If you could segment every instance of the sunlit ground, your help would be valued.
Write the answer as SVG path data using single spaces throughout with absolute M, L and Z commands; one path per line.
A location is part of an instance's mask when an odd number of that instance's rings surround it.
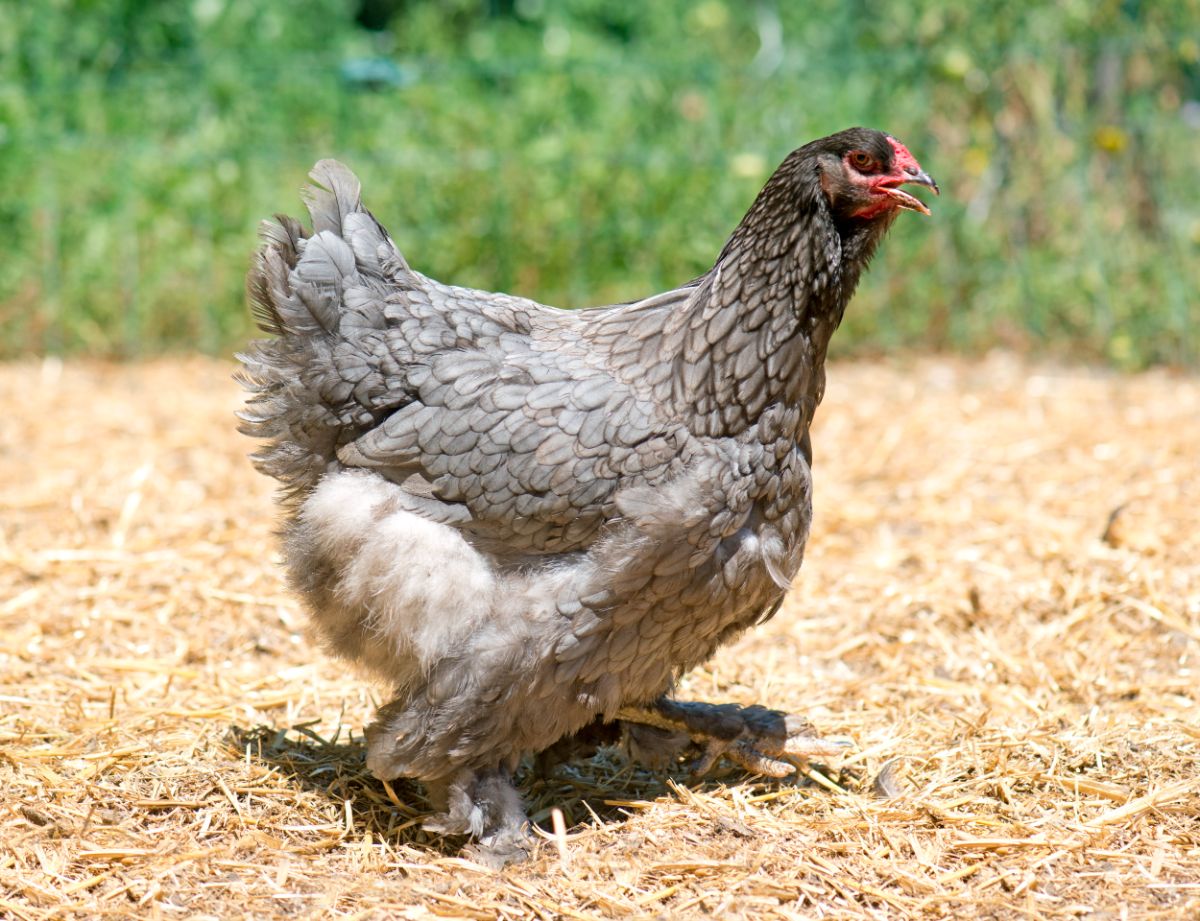
M 521 781 L 537 823 L 551 830 L 551 808 L 562 808 L 567 833 L 542 845 L 531 863 L 492 875 L 417 829 L 427 805 L 416 786 L 384 787 L 366 774 L 357 740 L 373 706 L 370 689 L 310 643 L 276 564 L 270 486 L 244 459 L 251 443 L 233 431 L 239 396 L 228 364 L 197 359 L 132 366 L 30 363 L 0 367 L 0 885 L 0 914 L 15 918 L 362 917 L 1081 918 L 1193 917 L 1200 913 L 1200 475 L 1200 379 L 1160 373 L 1132 377 L 1042 367 L 999 356 L 976 364 L 933 358 L 833 365 L 816 432 L 816 527 L 799 583 L 781 614 L 688 678 L 682 694 L 804 711 L 824 734 L 854 740 L 850 755 L 800 783 L 764 783 L 727 770 L 700 782 L 631 769 L 616 750 Z M 871 786 L 885 768 L 901 793 L 884 799 Z

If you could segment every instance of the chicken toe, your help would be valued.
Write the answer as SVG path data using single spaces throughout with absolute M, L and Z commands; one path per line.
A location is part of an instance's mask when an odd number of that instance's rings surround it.
M 663 734 L 682 735 L 702 747 L 702 754 L 688 767 L 693 774 L 700 775 L 708 772 L 722 756 L 751 773 L 783 778 L 794 772 L 796 764 L 806 764 L 811 757 L 842 755 L 850 743 L 823 739 L 818 736 L 813 726 L 803 717 L 756 705 L 744 707 L 734 704 L 713 704 L 690 701 L 678 701 L 663 697 L 647 708 L 624 708 L 617 717 L 632 727 L 631 735 L 645 735 L 647 727 Z

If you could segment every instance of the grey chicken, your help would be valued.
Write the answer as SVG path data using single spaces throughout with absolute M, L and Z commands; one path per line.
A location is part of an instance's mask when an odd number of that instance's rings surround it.
M 306 195 L 313 231 L 282 215 L 267 223 L 247 287 L 264 339 L 251 344 L 239 377 L 251 393 L 240 430 L 266 442 L 254 456 L 258 469 L 280 481 L 287 572 L 330 650 L 387 682 L 392 694 L 367 730 L 368 766 L 378 778 L 417 777 L 442 811 L 426 827 L 476 838 L 476 847 L 498 863 L 524 856 L 527 820 L 510 776 L 523 756 L 543 751 L 595 721 L 628 720 L 647 757 L 657 761 L 679 739 L 704 743 L 704 768 L 723 753 L 751 770 L 780 775 L 792 759 L 832 750 L 802 720 L 763 708 L 675 701 L 668 696 L 679 676 L 778 609 L 801 560 L 811 521 L 810 424 L 824 391 L 826 346 L 870 257 L 900 209 L 930 212 L 900 185 L 938 187 L 899 141 L 879 131 L 856 128 L 808 144 L 787 156 L 706 273 L 682 287 L 627 304 L 565 312 L 518 297 L 445 285 L 415 271 L 362 203 L 357 178 L 337 161 L 320 161 Z

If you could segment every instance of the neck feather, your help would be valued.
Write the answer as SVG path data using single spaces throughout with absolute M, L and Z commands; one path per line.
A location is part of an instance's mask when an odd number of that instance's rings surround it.
M 690 303 L 666 332 L 680 337 L 673 377 L 673 394 L 677 406 L 698 419 L 704 435 L 734 435 L 753 425 L 767 408 L 777 403 L 798 409 L 805 429 L 825 390 L 823 365 L 829 340 L 839 324 L 850 297 L 885 227 L 883 222 L 856 222 L 840 227 L 814 183 L 809 189 L 793 182 L 777 183 L 772 179 L 724 247 L 713 269 L 704 277 Z

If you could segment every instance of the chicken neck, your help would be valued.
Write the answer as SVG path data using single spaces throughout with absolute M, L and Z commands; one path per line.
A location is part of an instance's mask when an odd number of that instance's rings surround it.
M 688 413 L 703 434 L 714 437 L 735 436 L 756 423 L 766 409 L 777 404 L 801 409 L 799 438 L 806 431 L 824 390 L 824 361 L 830 339 L 888 222 L 851 222 L 840 226 L 832 217 L 821 194 L 797 198 L 794 189 L 776 189 L 769 183 L 720 253 L 714 268 L 703 277 L 687 307 L 677 313 L 663 334 L 674 339 L 673 395 L 677 408 Z

